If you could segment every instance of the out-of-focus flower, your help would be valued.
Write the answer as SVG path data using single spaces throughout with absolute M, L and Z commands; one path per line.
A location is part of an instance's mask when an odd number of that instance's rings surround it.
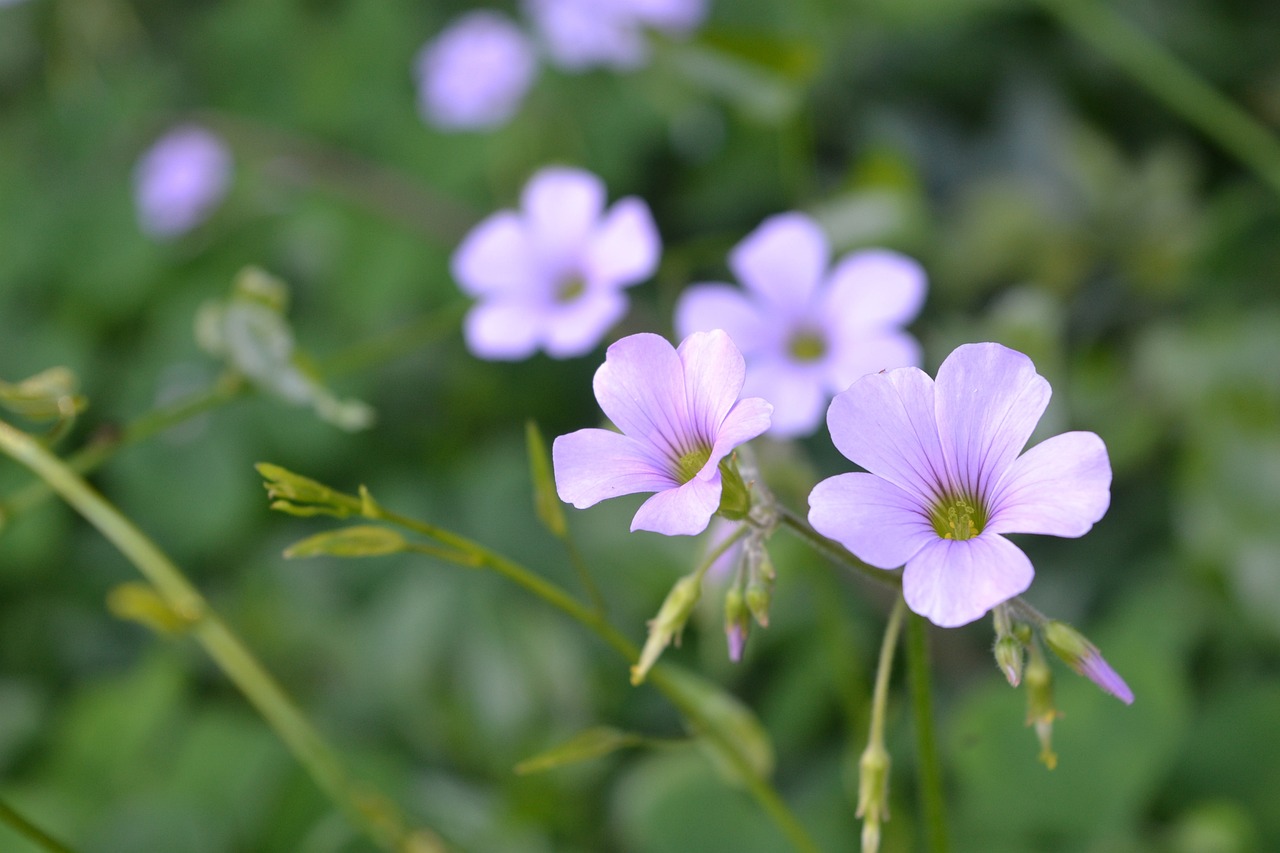
M 684 292 L 676 305 L 675 324 L 678 335 L 711 328 L 724 328 L 740 348 L 749 365 L 745 392 L 769 398 L 776 408 L 770 433 L 783 438 L 810 434 L 819 426 L 827 400 L 863 375 L 883 369 L 918 365 L 922 359 L 919 343 L 901 328 L 918 314 L 926 291 L 926 277 L 920 265 L 906 256 L 886 250 L 866 250 L 845 255 L 829 272 L 830 250 L 826 236 L 813 219 L 797 212 L 768 218 L 730 252 L 729 266 L 746 290 L 719 283 L 693 285 Z
M 183 234 L 202 222 L 227 193 L 232 173 L 232 158 L 229 150 L 220 137 L 200 126 L 184 125 L 171 130 L 158 140 L 142 156 L 135 169 L 135 195 L 140 227 L 146 234 L 159 238 L 171 238 Z
M 463 291 L 479 300 L 464 320 L 464 334 L 470 350 L 483 359 L 518 360 L 541 348 L 556 359 L 580 355 L 592 349 L 625 313 L 629 303 L 622 290 L 651 276 L 660 256 L 660 241 L 648 207 L 638 197 L 623 198 L 605 211 L 605 187 L 597 176 L 581 170 L 556 167 L 539 171 L 524 188 L 520 211 L 504 210 L 487 218 L 469 233 L 452 257 L 452 272 Z
M 524 8 L 542 36 L 552 61 L 566 70 L 578 71 L 601 66 L 624 70 L 637 67 L 648 61 L 649 49 L 644 30 L 648 28 L 679 36 L 688 33 L 701 24 L 707 13 L 706 0 L 526 0 Z
M 522 29 L 504 15 L 492 11 L 478 10 L 460 16 L 421 50 L 415 62 L 420 111 L 426 121 L 444 130 L 480 130 L 494 128 L 507 122 L 520 106 L 537 73 L 537 61 L 533 45 Z
M 594 391 L 601 408 L 622 433 L 601 429 L 585 429 L 558 437 L 553 444 L 553 465 L 560 498 L 582 509 L 610 497 L 656 491 L 637 511 L 630 528 L 672 535 L 691 535 L 703 531 L 721 503 L 724 470 L 721 463 L 736 446 L 766 431 L 772 406 L 760 398 L 739 399 L 745 371 L 743 358 L 726 333 L 718 330 L 689 336 L 677 349 L 660 336 L 644 333 L 626 337 L 609 347 L 604 364 L 595 372 Z
M 1028 588 L 1035 571 L 1025 554 L 1001 534 L 1034 533 L 1068 537 L 1081 537 L 1109 508 L 1111 471 L 1105 445 L 1094 432 L 1069 432 L 1046 440 L 1019 456 L 1049 400 L 1051 389 L 1027 356 L 992 342 L 959 346 L 940 366 L 936 383 L 917 367 L 867 375 L 833 400 L 827 419 L 834 443 L 844 455 L 871 473 L 845 473 L 820 482 L 810 494 L 810 523 L 872 566 L 889 569 L 904 565 L 903 592 L 909 608 L 945 628 L 963 625 Z

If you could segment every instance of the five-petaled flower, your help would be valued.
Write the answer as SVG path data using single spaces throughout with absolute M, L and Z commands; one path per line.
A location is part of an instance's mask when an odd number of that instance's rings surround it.
M 638 197 L 623 198 L 604 211 L 605 187 L 597 176 L 582 170 L 552 166 L 536 173 L 523 190 L 520 211 L 506 210 L 488 217 L 470 232 L 452 257 L 452 272 L 464 291 L 479 300 L 465 318 L 464 333 L 468 346 L 478 357 L 502 360 L 524 359 L 540 347 L 553 357 L 566 358 L 587 353 L 625 313 L 629 303 L 622 290 L 653 275 L 660 253 L 660 241 L 648 207 Z
M 429 123 L 446 130 L 483 130 L 503 125 L 515 113 L 536 76 L 538 68 L 535 48 L 522 29 L 504 15 L 494 11 L 476 10 L 460 16 L 420 51 L 415 62 L 419 104 L 422 115 Z
M 739 398 L 746 370 L 743 358 L 726 333 L 718 330 L 691 335 L 676 349 L 661 336 L 645 333 L 628 336 L 611 345 L 594 378 L 594 393 L 604 413 L 622 432 L 590 428 L 558 437 L 553 444 L 553 464 L 559 497 L 581 509 L 608 498 L 635 493 L 657 492 L 638 509 L 630 528 L 672 535 L 691 535 L 703 531 L 721 503 L 723 484 L 721 462 L 738 445 L 766 431 L 772 406 L 761 398 Z
M 222 138 L 198 125 L 182 125 L 171 130 L 154 143 L 141 157 L 135 169 L 135 195 L 139 225 L 148 235 L 163 239 L 176 237 L 199 225 L 228 192 L 232 171 L 232 156 Z
M 991 342 L 959 346 L 939 367 L 936 383 L 916 367 L 866 375 L 833 400 L 827 419 L 836 448 L 870 473 L 844 473 L 820 482 L 811 492 L 809 520 L 817 531 L 835 540 L 870 565 L 889 570 L 904 565 L 903 593 L 910 608 L 943 628 L 967 624 L 1028 587 L 1035 571 L 1025 554 L 1002 534 L 1033 533 L 1079 538 L 1107 512 L 1112 471 L 1103 441 L 1092 432 L 1070 432 L 1047 439 L 1019 456 L 1049 401 L 1051 387 L 1025 355 Z
M 886 250 L 865 250 L 846 255 L 827 273 L 831 254 L 828 240 L 815 221 L 802 213 L 787 213 L 768 218 L 730 252 L 729 266 L 747 290 L 720 283 L 694 285 L 685 291 L 677 304 L 675 322 L 678 335 L 713 328 L 725 328 L 742 351 L 749 365 L 745 393 L 762 395 L 776 406 L 770 433 L 783 438 L 810 434 L 819 426 L 826 403 L 860 376 L 883 369 L 918 365 L 922 359 L 919 343 L 901 328 L 918 314 L 926 291 L 926 278 L 920 265 L 906 256 Z

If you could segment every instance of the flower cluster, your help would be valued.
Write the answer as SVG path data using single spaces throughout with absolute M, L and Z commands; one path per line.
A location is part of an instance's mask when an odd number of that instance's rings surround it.
M 539 46 L 553 65 L 572 73 L 600 67 L 629 71 L 646 63 L 649 53 L 646 28 L 675 36 L 687 35 L 701 23 L 707 12 L 705 0 L 526 0 L 523 6 L 537 37 L 530 36 L 515 21 L 497 11 L 477 10 L 458 17 L 420 51 L 414 67 L 422 116 L 428 123 L 447 131 L 492 129 L 506 123 L 516 113 L 537 74 Z

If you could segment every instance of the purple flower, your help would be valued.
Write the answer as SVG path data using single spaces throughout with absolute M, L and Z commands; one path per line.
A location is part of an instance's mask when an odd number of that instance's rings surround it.
M 608 498 L 634 493 L 655 492 L 637 511 L 630 529 L 652 531 L 668 535 L 692 535 L 703 531 L 720 504 L 722 491 L 721 461 L 738 445 L 764 432 L 769 426 L 770 404 L 759 398 L 739 399 L 745 372 L 742 356 L 724 331 L 692 334 L 676 349 L 660 336 L 644 333 L 623 338 L 609 347 L 604 364 L 595 372 L 594 391 L 602 410 L 622 432 L 589 428 L 558 437 L 553 444 L 553 463 L 559 497 L 581 509 Z
M 622 290 L 652 275 L 660 253 L 660 241 L 648 207 L 639 198 L 626 197 L 604 211 L 605 187 L 598 177 L 579 169 L 547 168 L 534 175 L 523 191 L 520 211 L 502 211 L 484 220 L 469 233 L 452 257 L 452 270 L 463 291 L 479 300 L 464 320 L 464 332 L 469 348 L 480 358 L 514 360 L 528 357 L 539 347 L 558 359 L 587 353 L 625 313 L 629 303 Z
M 674 35 L 686 34 L 698 26 L 706 16 L 706 0 L 525 0 L 526 11 L 541 34 L 553 62 L 566 70 L 575 71 L 601 66 L 624 70 L 638 67 L 647 61 L 650 51 L 642 29 L 647 27 Z
M 678 335 L 711 328 L 725 328 L 743 352 L 749 367 L 745 392 L 765 397 L 777 407 L 770 433 L 781 438 L 810 434 L 819 426 L 827 401 L 859 377 L 882 369 L 920 364 L 922 352 L 916 340 L 900 328 L 920 311 L 926 288 L 925 275 L 919 264 L 905 256 L 885 250 L 869 250 L 847 254 L 828 272 L 831 252 L 827 239 L 814 220 L 798 212 L 770 217 L 733 249 L 728 258 L 730 268 L 745 287 L 745 291 L 726 284 L 699 284 L 686 289 L 676 306 L 675 324 Z
M 426 121 L 445 130 L 479 130 L 497 127 L 507 122 L 519 107 L 537 73 L 537 61 L 532 43 L 522 30 L 505 16 L 497 12 L 478 10 L 459 17 L 421 50 L 415 62 L 420 110 Z
M 904 565 L 903 592 L 909 608 L 945 628 L 963 625 L 1029 587 L 1034 571 L 1025 554 L 1001 534 L 1034 533 L 1076 538 L 1086 533 L 1108 508 L 1111 471 L 1105 445 L 1094 432 L 1070 432 L 1048 439 L 1019 456 L 1049 400 L 1051 388 L 1026 356 L 992 342 L 959 346 L 939 367 L 936 383 L 918 368 L 905 368 L 865 376 L 833 400 L 827 419 L 834 443 L 844 455 L 871 473 L 845 473 L 820 482 L 810 494 L 810 523 L 872 566 L 888 569 Z
M 210 131 L 196 125 L 182 125 L 165 134 L 142 156 L 135 169 L 135 190 L 139 224 L 144 233 L 157 238 L 172 238 L 188 231 L 203 221 L 226 194 L 231 177 L 232 157 L 224 142 Z

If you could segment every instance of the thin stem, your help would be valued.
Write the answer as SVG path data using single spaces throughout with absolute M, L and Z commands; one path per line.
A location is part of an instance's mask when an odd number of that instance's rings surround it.
M 389 800 L 357 788 L 346 774 L 337 755 L 277 683 L 226 624 L 210 608 L 207 602 L 176 566 L 144 534 L 70 468 L 27 435 L 0 420 L 0 450 L 34 471 L 127 557 L 180 617 L 191 624 L 191 633 L 279 735 L 322 790 L 374 840 L 389 850 L 406 849 L 410 839 L 423 839 L 430 849 L 444 850 L 443 843 L 422 831 L 413 834 Z
M 54 853 L 75 853 L 72 849 L 54 838 L 33 823 L 2 800 L 0 800 L 0 822 L 9 827 L 18 834 L 42 849 Z
M 880 650 L 873 693 L 869 743 L 884 745 L 884 722 L 887 705 L 888 688 L 897 641 L 906 611 L 905 600 L 900 597 L 895 604 L 888 621 Z
M 784 525 L 798 535 L 817 551 L 833 561 L 853 570 L 864 577 L 880 584 L 897 588 L 901 587 L 901 572 L 886 571 L 870 566 L 858 559 L 839 544 L 821 535 L 804 520 L 785 507 L 779 504 L 776 508 Z
M 908 620 L 906 638 L 907 663 L 913 701 L 913 711 L 917 743 L 917 760 L 922 814 L 931 853 L 945 853 L 949 848 L 940 760 L 935 733 L 929 659 L 925 619 L 913 613 Z
M 1039 0 L 1040 4 L 1071 30 L 1139 82 L 1150 92 L 1251 170 L 1280 194 L 1280 142 L 1268 128 L 1215 89 L 1187 65 L 1156 41 L 1147 36 L 1107 5 L 1095 0 Z

